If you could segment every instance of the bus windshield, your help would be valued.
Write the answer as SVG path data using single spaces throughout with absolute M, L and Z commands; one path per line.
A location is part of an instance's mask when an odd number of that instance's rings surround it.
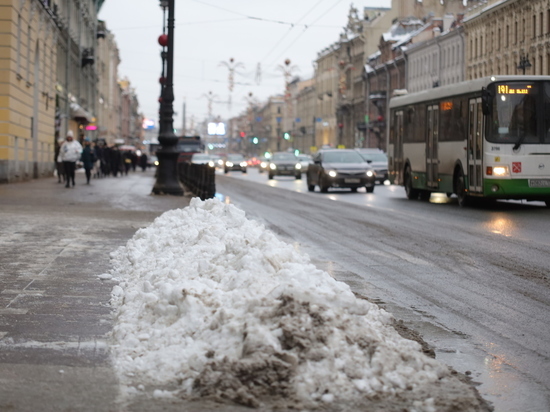
M 492 124 L 486 140 L 496 143 L 509 143 L 518 146 L 522 144 L 530 144 L 550 143 L 550 120 L 547 115 L 550 105 L 550 84 L 546 82 L 508 82 L 493 84 L 493 99 Z

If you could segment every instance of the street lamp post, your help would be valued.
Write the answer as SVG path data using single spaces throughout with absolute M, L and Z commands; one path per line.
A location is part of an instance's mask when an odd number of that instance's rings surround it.
M 160 114 L 159 137 L 160 148 L 156 152 L 159 162 L 157 173 L 156 182 L 153 188 L 153 194 L 164 194 L 182 196 L 183 190 L 178 178 L 177 165 L 177 161 L 179 153 L 177 148 L 178 138 L 174 133 L 173 124 L 173 117 L 174 113 L 173 106 L 174 97 L 173 88 L 173 63 L 174 41 L 174 28 L 175 0 L 161 0 L 160 3 L 164 10 L 168 7 L 168 18 L 167 22 L 168 30 L 167 35 L 164 34 L 159 37 L 159 42 L 163 48 L 166 47 L 166 51 L 163 56 L 163 66 L 165 56 L 166 70 L 166 76 L 162 78 L 164 82 L 160 102 Z
M 525 73 L 526 69 L 532 67 L 532 66 L 528 58 L 528 55 L 522 55 L 520 59 L 520 61 L 517 68 L 523 71 L 523 75 L 525 75 Z

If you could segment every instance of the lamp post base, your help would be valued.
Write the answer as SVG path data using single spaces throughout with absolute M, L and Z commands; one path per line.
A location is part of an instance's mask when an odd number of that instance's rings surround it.
M 157 169 L 157 179 L 152 191 L 153 194 L 158 195 L 166 195 L 183 196 L 184 192 L 179 180 L 177 166 L 177 161 L 179 154 L 178 152 L 168 151 L 161 149 L 156 154 L 159 160 L 159 165 Z

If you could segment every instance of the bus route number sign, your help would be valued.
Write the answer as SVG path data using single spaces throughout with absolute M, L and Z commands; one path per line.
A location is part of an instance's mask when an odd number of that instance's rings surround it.
M 520 87 L 511 87 L 508 85 L 498 85 L 497 88 L 497 93 L 503 95 L 509 95 L 516 94 L 523 95 L 531 93 L 532 85 L 527 85 Z

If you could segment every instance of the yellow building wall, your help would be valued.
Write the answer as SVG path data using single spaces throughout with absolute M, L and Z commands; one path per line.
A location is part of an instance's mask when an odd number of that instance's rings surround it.
M 0 183 L 7 183 L 52 175 L 54 168 L 53 158 L 54 153 L 55 102 L 56 56 L 57 48 L 55 42 L 57 28 L 44 8 L 34 1 L 0 0 Z

